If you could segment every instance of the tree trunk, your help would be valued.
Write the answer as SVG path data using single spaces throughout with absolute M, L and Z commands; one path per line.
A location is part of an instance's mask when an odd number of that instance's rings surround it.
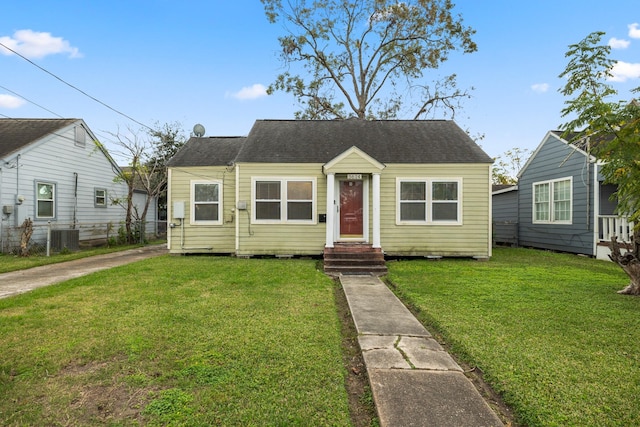
M 21 257 L 29 257 L 29 244 L 33 231 L 33 224 L 32 219 L 28 218 L 24 220 L 22 225 L 23 229 L 21 236 L 21 240 L 20 247 L 21 247 L 20 254 Z
M 617 241 L 617 236 L 612 237 L 610 246 L 611 252 L 609 256 L 611 260 L 620 266 L 630 278 L 630 284 L 625 288 L 619 291 L 617 293 L 628 295 L 640 296 L 640 260 L 638 256 L 639 254 L 640 242 L 638 242 L 640 231 L 634 231 L 633 248 L 623 255 L 620 250 L 620 245 Z

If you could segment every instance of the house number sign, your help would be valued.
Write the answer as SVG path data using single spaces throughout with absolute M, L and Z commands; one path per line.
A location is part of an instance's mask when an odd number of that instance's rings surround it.
M 352 180 L 361 180 L 362 178 L 362 174 L 347 174 L 347 179 Z

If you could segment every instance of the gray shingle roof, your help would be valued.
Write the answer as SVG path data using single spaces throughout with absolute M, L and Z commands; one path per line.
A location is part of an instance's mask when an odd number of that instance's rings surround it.
M 236 160 L 241 162 L 296 163 L 326 163 L 354 145 L 382 163 L 493 163 L 492 159 L 460 128 L 453 121 L 437 120 L 412 121 L 404 120 L 372 121 L 356 119 L 325 121 L 283 120 L 257 120 Z
M 245 141 L 247 137 L 191 137 L 187 142 L 170 160 L 167 165 L 171 167 L 194 166 L 224 166 L 229 164 L 234 161 Z
M 78 121 L 80 119 L 22 119 L 0 118 L 0 157 L 4 157 L 32 143 L 45 136 L 70 125 Z

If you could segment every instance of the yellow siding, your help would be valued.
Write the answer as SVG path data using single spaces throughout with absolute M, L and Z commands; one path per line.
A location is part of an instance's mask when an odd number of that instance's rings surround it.
M 404 165 L 387 165 L 381 176 L 381 246 L 387 255 L 426 256 L 490 256 L 490 214 L 489 210 L 490 192 L 490 166 L 485 164 Z M 396 225 L 396 177 L 413 178 L 462 178 L 462 225 Z
M 235 172 L 224 167 L 181 167 L 179 168 L 171 168 L 169 186 L 170 198 L 169 215 L 168 222 L 177 224 L 181 221 L 174 219 L 171 213 L 174 201 L 184 201 L 185 220 L 174 228 L 168 228 L 170 253 L 235 253 L 235 213 L 231 211 L 235 206 Z M 209 180 L 218 180 L 223 182 L 222 187 L 223 203 L 222 207 L 223 215 L 223 225 L 190 225 L 191 188 L 190 184 L 192 180 L 204 181 Z
M 368 160 L 364 158 L 358 153 L 351 153 L 343 159 L 342 158 L 338 164 L 332 166 L 327 172 L 339 174 L 360 173 L 371 173 L 380 172 L 380 170 Z
M 235 253 L 239 255 L 320 255 L 325 247 L 326 223 L 318 223 L 318 216 L 326 213 L 326 177 L 322 171 L 322 164 L 239 164 L 232 170 L 222 167 L 172 168 L 169 185 L 172 202 L 185 200 L 185 213 L 184 228 L 178 226 L 170 230 L 170 253 L 200 252 L 205 253 Z M 490 256 L 490 166 L 486 164 L 459 164 L 423 165 L 389 164 L 381 172 L 381 204 L 380 217 L 382 250 L 389 256 Z M 438 178 L 462 179 L 462 225 L 396 225 L 396 177 L 429 179 Z M 252 223 L 252 178 L 288 178 L 314 178 L 316 183 L 314 220 L 313 224 L 262 224 Z M 224 223 L 218 226 L 190 225 L 190 180 L 223 180 Z M 343 171 L 347 173 L 366 173 L 364 166 L 372 166 L 359 156 L 348 156 L 332 168 L 331 172 Z M 238 201 L 246 201 L 247 209 L 232 211 L 236 206 L 236 172 L 239 178 Z M 372 186 L 369 184 L 369 237 L 373 237 L 372 222 Z M 169 222 L 179 222 L 170 217 Z M 236 233 L 238 246 L 236 250 Z
M 318 215 L 326 213 L 326 178 L 322 172 L 322 164 L 252 164 L 238 164 L 240 173 L 239 194 L 239 199 L 247 202 L 247 211 L 238 211 L 239 231 L 239 246 L 238 255 L 320 255 L 324 249 L 326 224 L 318 222 Z M 251 191 L 252 179 L 258 177 L 265 178 L 269 177 L 274 178 L 296 177 L 301 178 L 316 178 L 316 184 L 314 224 L 259 224 L 251 223 L 252 205 Z

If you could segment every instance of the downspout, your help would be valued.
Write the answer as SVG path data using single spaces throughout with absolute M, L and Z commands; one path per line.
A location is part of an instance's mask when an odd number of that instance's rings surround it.
M 17 202 L 17 198 L 20 193 L 19 188 L 19 181 L 20 183 L 19 175 L 19 171 L 20 167 L 19 166 L 20 162 L 21 154 L 18 154 L 16 160 L 16 200 Z
M 493 163 L 489 164 L 488 171 L 488 202 L 489 206 L 488 225 L 488 257 L 492 257 L 493 239 L 493 223 L 492 208 L 493 210 L 492 201 L 492 167 Z
M 21 154 L 18 154 L 16 158 L 16 194 L 14 200 L 15 209 L 14 210 L 14 221 L 16 226 L 20 225 L 18 222 L 20 219 L 18 215 L 17 214 L 18 208 L 18 204 L 23 203 L 18 200 L 19 195 L 20 197 L 19 184 L 20 180 L 19 178 L 19 174 Z M 38 201 L 34 201 L 35 204 Z
M 598 165 L 597 161 L 594 165 L 593 178 L 594 192 L 594 200 L 593 219 L 594 223 L 593 238 L 593 256 L 597 258 L 597 252 L 599 240 L 599 222 L 598 215 L 600 211 L 600 188 L 598 178 Z
M 78 173 L 74 172 L 74 203 L 73 214 L 72 229 L 75 229 L 77 224 L 77 217 L 78 195 Z
M 237 257 L 240 249 L 240 235 L 239 237 L 240 229 L 240 220 L 241 216 L 238 211 L 235 223 L 235 253 Z M 235 208 L 238 209 L 238 204 L 240 193 L 239 195 L 240 184 L 239 165 L 236 164 L 235 177 Z
M 171 251 L 172 237 L 172 233 L 173 229 L 169 226 L 171 218 L 172 213 L 173 215 L 171 203 L 169 201 L 173 202 L 171 192 L 171 186 L 172 172 L 171 168 L 168 168 L 167 173 L 167 214 L 166 223 L 167 245 L 167 249 Z

